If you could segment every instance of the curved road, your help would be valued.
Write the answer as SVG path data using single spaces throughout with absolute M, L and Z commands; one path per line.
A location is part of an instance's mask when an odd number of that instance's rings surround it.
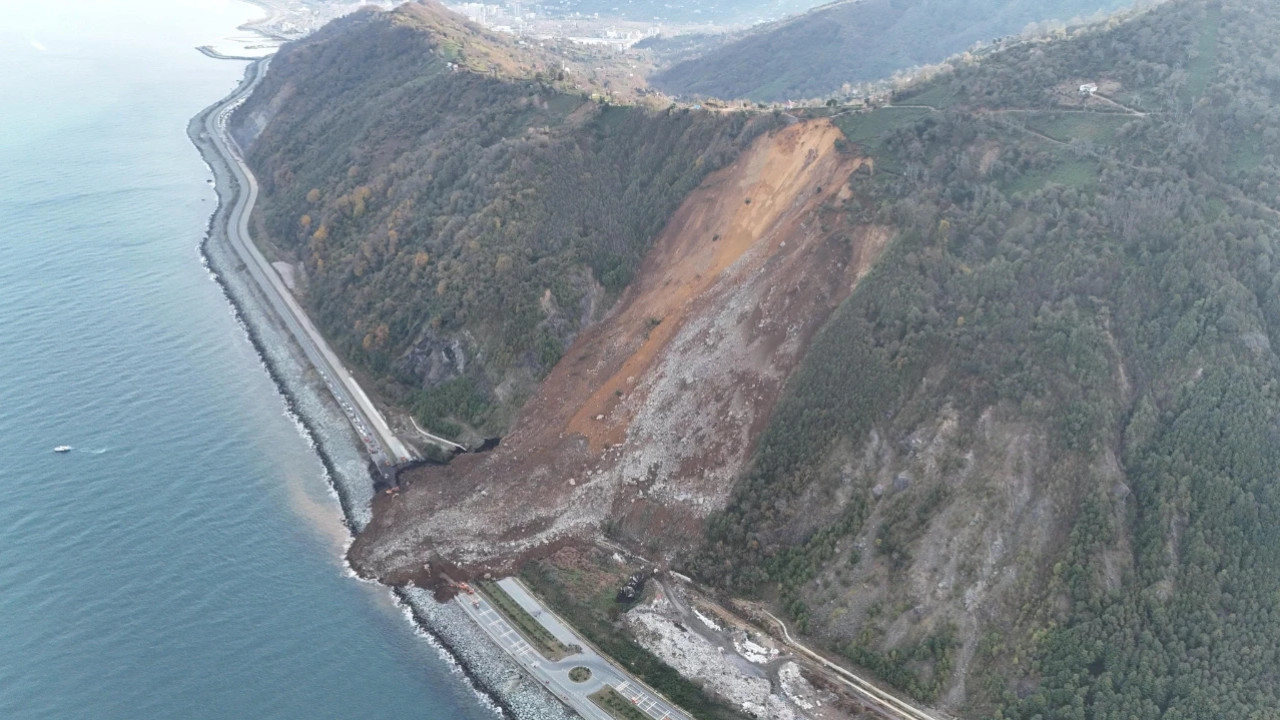
M 565 646 L 578 646 L 581 650 L 559 661 L 551 661 L 540 655 L 480 593 L 460 594 L 454 599 L 525 671 L 556 697 L 587 720 L 615 720 L 612 716 L 589 699 L 589 695 L 608 685 L 628 699 L 651 720 L 691 720 L 688 714 L 600 654 L 527 591 L 523 584 L 512 577 L 498 580 L 498 585 Z M 581 683 L 570 681 L 569 674 L 574 667 L 585 667 L 591 671 L 591 678 Z
M 258 193 L 256 180 L 244 161 L 240 149 L 227 130 L 230 114 L 250 95 L 266 72 L 270 60 L 262 60 L 251 66 L 250 77 L 205 118 L 205 132 L 225 161 L 235 183 L 235 200 L 230 209 L 226 230 L 227 240 L 241 260 L 275 312 L 284 323 L 348 416 L 378 467 L 385 472 L 391 467 L 417 458 L 417 453 L 401 441 L 390 428 L 384 417 L 320 334 L 276 271 L 252 241 L 249 231 L 249 217 Z M 432 440 L 452 448 L 458 445 L 433 435 Z

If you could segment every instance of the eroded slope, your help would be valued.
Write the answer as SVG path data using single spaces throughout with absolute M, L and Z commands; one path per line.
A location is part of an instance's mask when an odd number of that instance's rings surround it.
M 709 176 L 682 204 L 641 265 L 636 278 L 607 318 L 578 337 L 522 412 L 515 429 L 494 453 L 459 457 L 451 466 L 423 468 L 404 475 L 405 491 L 378 499 L 373 524 L 358 538 L 350 554 L 359 567 L 386 580 L 401 581 L 418 572 L 430 557 L 466 564 L 504 562 L 529 549 L 571 536 L 591 533 L 608 520 L 636 539 L 667 550 L 697 540 L 706 514 L 722 507 L 785 381 L 812 336 L 875 259 L 890 235 L 884 227 L 847 225 L 840 206 L 853 200 L 846 182 L 865 161 L 837 150 L 840 132 L 826 121 L 796 124 L 759 139 L 730 166 Z

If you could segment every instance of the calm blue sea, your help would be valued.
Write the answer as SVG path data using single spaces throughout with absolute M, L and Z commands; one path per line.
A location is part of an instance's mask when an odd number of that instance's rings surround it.
M 345 537 L 336 501 L 328 493 L 321 464 L 300 434 L 220 291 L 200 263 L 197 247 L 214 202 L 207 169 L 184 134 L 188 117 L 232 89 L 243 64 L 209 60 L 192 49 L 226 35 L 254 10 L 225 0 L 60 0 L 53 2 L 0 3 L 0 718 L 233 718 L 492 718 L 429 642 L 416 635 L 383 590 L 348 578 L 339 560 Z M 67 456 L 50 452 L 60 443 L 75 447 Z

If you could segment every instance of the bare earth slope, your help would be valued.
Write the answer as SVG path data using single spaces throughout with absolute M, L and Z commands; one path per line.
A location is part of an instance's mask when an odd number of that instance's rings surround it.
M 784 383 L 811 337 L 874 261 L 890 234 L 882 227 L 843 227 L 838 205 L 852 201 L 846 182 L 865 161 L 836 150 L 840 132 L 826 121 L 796 124 L 759 139 L 730 166 L 711 175 L 684 201 L 641 265 L 637 276 L 608 317 L 579 336 L 522 412 L 513 431 L 493 453 L 459 457 L 451 466 L 422 468 L 405 474 L 403 493 L 378 498 L 373 524 L 358 537 L 349 554 L 356 566 L 390 583 L 415 577 L 429 558 L 470 565 L 505 562 L 531 549 L 563 538 L 589 534 L 610 518 L 632 537 L 668 550 L 699 539 L 704 517 L 723 506 Z

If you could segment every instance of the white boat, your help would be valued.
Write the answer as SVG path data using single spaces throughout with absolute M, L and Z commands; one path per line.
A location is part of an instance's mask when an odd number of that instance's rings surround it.
M 52 452 L 59 453 L 67 453 L 71 451 L 73 447 L 66 445 L 61 445 L 54 448 Z

